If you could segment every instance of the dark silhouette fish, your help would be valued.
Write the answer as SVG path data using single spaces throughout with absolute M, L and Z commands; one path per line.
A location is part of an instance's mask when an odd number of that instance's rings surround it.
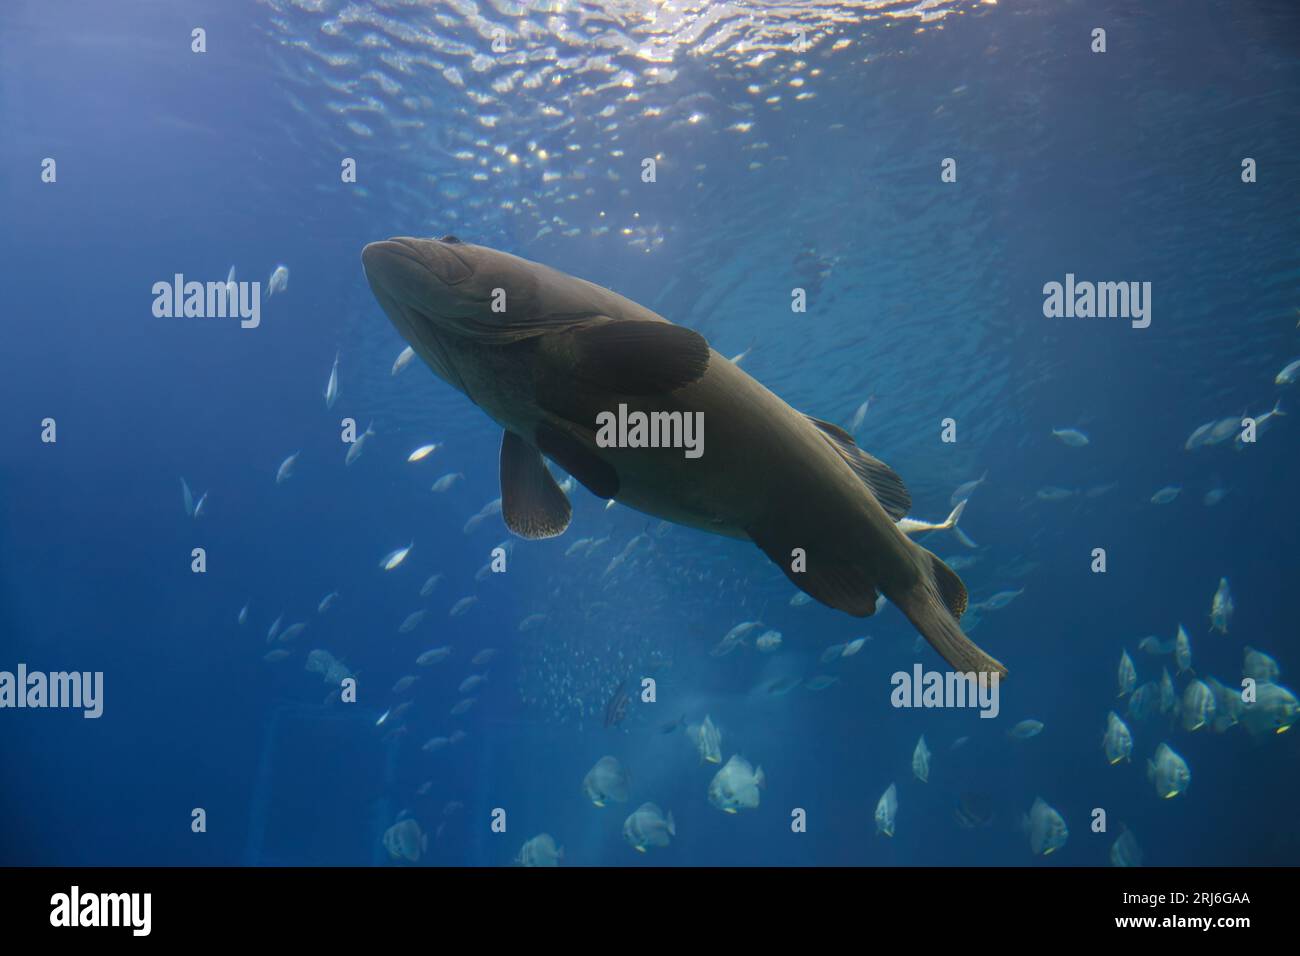
M 605 288 L 505 253 L 448 237 L 438 240 L 400 238 L 367 244 L 361 257 L 372 291 L 395 327 L 433 371 L 472 400 L 504 428 L 500 457 L 502 517 L 512 533 L 534 540 L 564 533 L 573 509 L 543 459 L 554 461 L 595 494 L 670 522 L 752 542 L 801 590 L 822 603 L 860 618 L 873 614 L 882 592 L 957 671 L 1005 674 L 1006 668 L 966 637 L 958 623 L 968 604 L 965 585 L 946 563 L 905 536 L 895 524 L 910 509 L 911 496 L 896 472 L 857 445 L 845 429 L 800 413 L 710 347 L 701 335 Z M 677 426 L 669 445 L 684 445 L 686 424 L 703 421 L 692 458 L 677 447 L 610 441 L 599 421 L 617 413 L 657 422 L 661 434 Z
M 973 829 L 986 827 L 992 824 L 994 818 L 993 801 L 987 794 L 976 792 L 962 792 L 959 798 L 957 807 L 954 812 L 954 817 L 959 825 L 965 829 Z
M 675 720 L 665 723 L 660 726 L 660 733 L 664 735 L 672 734 L 678 729 L 685 726 L 686 722 L 686 715 L 684 714 Z
M 622 681 L 606 704 L 603 724 L 606 729 L 621 723 L 626 716 L 630 703 L 630 697 L 626 689 L 626 681 Z

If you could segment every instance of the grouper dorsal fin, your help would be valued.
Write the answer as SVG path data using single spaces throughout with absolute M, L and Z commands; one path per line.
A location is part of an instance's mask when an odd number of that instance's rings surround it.
M 564 333 L 556 346 L 569 352 L 574 379 L 590 388 L 614 394 L 635 395 L 665 394 L 700 380 L 708 367 L 710 351 L 707 341 L 696 331 L 664 321 L 620 319 L 612 320 L 601 317 Z
M 874 495 L 891 519 L 897 521 L 907 515 L 911 507 L 911 496 L 901 478 L 887 465 L 858 447 L 849 433 L 840 427 L 811 416 L 804 416 L 817 427 Z
M 503 437 L 500 458 L 501 499 L 503 520 L 511 532 L 526 539 L 540 539 L 558 536 L 567 529 L 571 518 L 571 503 L 559 487 L 538 450 L 512 432 L 506 431 Z

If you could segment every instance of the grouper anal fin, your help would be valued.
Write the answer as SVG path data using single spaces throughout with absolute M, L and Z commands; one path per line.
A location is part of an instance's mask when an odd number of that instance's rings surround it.
M 809 550 L 806 556 L 807 566 L 802 572 L 792 570 L 792 549 L 797 546 L 781 536 L 774 536 L 762 529 L 747 529 L 748 536 L 786 575 L 795 586 L 823 604 L 858 617 L 865 617 L 874 614 L 878 596 L 875 582 L 862 567 L 848 560 Z
M 501 498 L 503 519 L 511 532 L 526 539 L 542 539 L 558 536 L 567 529 L 571 518 L 571 504 L 555 480 L 538 450 L 508 429 L 503 436 L 500 457 Z

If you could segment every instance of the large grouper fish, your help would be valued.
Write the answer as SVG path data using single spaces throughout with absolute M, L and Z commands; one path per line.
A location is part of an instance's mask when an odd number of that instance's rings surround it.
M 822 603 L 860 618 L 874 613 L 880 592 L 893 602 L 952 667 L 961 672 L 1007 673 L 1005 667 L 973 643 L 957 624 L 968 603 L 962 580 L 935 555 L 910 540 L 894 524 L 910 510 L 910 494 L 895 471 L 857 446 L 848 431 L 798 412 L 708 345 L 704 337 L 602 287 L 519 257 L 448 236 L 440 239 L 395 238 L 366 245 L 362 264 L 374 295 L 397 330 L 436 374 L 463 393 L 504 428 L 500 457 L 502 515 L 512 533 L 532 540 L 560 535 L 570 523 L 571 505 L 544 462 L 545 455 L 598 496 L 678 524 L 753 542 L 803 591 Z M 599 416 L 636 413 L 692 415 L 708 434 L 701 456 L 692 458 L 675 447 L 608 447 L 597 441 Z

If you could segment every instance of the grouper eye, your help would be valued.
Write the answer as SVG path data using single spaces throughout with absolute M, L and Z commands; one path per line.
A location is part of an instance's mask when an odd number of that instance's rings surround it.
M 449 234 L 439 238 L 439 241 L 451 244 L 461 244 L 461 240 L 453 235 Z

